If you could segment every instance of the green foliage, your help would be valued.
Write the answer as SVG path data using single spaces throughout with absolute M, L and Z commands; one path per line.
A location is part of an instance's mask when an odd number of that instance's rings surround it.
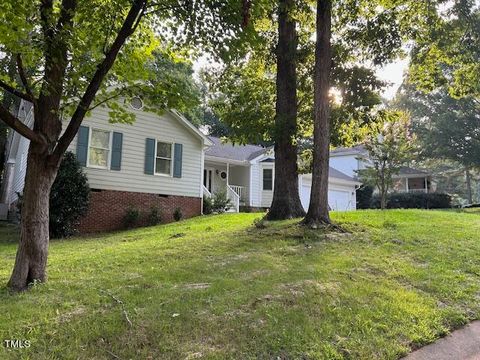
M 252 36 L 249 27 L 242 27 L 244 9 L 240 3 L 231 1 L 219 3 L 212 0 L 204 0 L 193 3 L 174 0 L 167 0 L 159 4 L 149 4 L 145 16 L 123 47 L 103 82 L 91 107 L 103 104 L 110 106 L 111 122 L 132 123 L 135 117 L 126 106 L 116 104 L 111 97 L 129 97 L 142 93 L 146 102 L 156 109 L 174 108 L 187 113 L 198 104 L 198 91 L 191 77 L 192 69 L 188 59 L 200 51 L 208 52 L 219 58 L 231 58 L 241 51 L 242 43 Z M 54 41 L 65 40 L 68 47 L 68 57 L 62 96 L 61 110 L 65 119 L 73 113 L 99 64 L 112 44 L 132 4 L 130 0 L 94 0 L 90 1 L 77 1 L 72 25 L 64 27 Z M 38 97 L 44 84 L 44 69 L 46 57 L 58 55 L 47 53 L 48 45 L 42 29 L 56 26 L 62 7 L 62 1 L 52 0 L 52 10 L 42 17 L 40 3 L 24 0 L 12 1 L 8 0 L 0 2 L 0 61 L 17 54 L 21 55 L 24 68 L 34 96 Z M 17 84 L 18 74 L 8 72 L 0 66 L 0 79 L 22 91 L 22 87 Z
M 203 198 L 203 214 L 206 215 L 212 214 L 213 210 L 213 202 L 212 198 L 204 195 Z
M 128 229 L 133 228 L 138 225 L 138 222 L 140 218 L 140 213 L 138 209 L 136 207 L 130 206 L 126 211 L 123 220 L 123 224 L 126 229 Z
M 387 195 L 387 200 L 386 207 L 389 209 L 447 209 L 452 207 L 452 199 L 450 195 L 442 193 L 392 193 Z M 370 208 L 381 208 L 381 198 L 378 194 L 372 197 Z
M 70 236 L 76 233 L 79 218 L 87 212 L 89 203 L 89 189 L 87 177 L 82 168 L 76 160 L 75 155 L 70 152 L 65 153 L 65 154 L 50 192 L 50 221 L 49 228 L 51 238 L 61 238 Z
M 363 185 L 357 189 L 356 192 L 356 208 L 359 209 L 367 209 L 371 207 L 372 199 L 374 188 L 375 187 L 367 185 Z
M 377 120 L 375 116 L 376 107 L 382 102 L 379 93 L 386 84 L 376 78 L 375 69 L 365 66 L 365 62 L 372 62 L 376 65 L 381 65 L 394 59 L 402 53 L 401 44 L 413 30 L 409 18 L 423 17 L 426 12 L 425 6 L 414 1 L 406 1 L 401 11 L 391 2 L 375 1 L 335 2 L 334 19 L 332 86 L 336 95 L 332 97 L 332 141 L 335 146 L 350 145 L 363 141 L 368 132 L 370 123 Z M 278 39 L 276 32 L 277 23 L 271 16 L 276 6 L 273 2 L 270 10 L 252 18 L 252 23 L 260 40 L 252 46 L 245 60 L 226 64 L 223 68 L 210 70 L 205 78 L 212 95 L 208 103 L 214 111 L 229 127 L 231 131 L 230 137 L 242 143 L 271 143 L 273 138 L 276 90 L 275 86 L 276 60 L 275 51 Z M 308 3 L 300 1 L 293 13 L 298 23 L 297 82 L 298 110 L 297 133 L 295 141 L 313 137 L 313 82 L 315 41 L 312 37 L 315 26 L 315 13 Z
M 393 185 L 393 176 L 397 174 L 401 168 L 413 155 L 413 139 L 409 132 L 409 118 L 407 114 L 400 111 L 384 110 L 378 113 L 379 121 L 371 127 L 371 131 L 364 145 L 369 157 L 370 161 L 366 168 L 358 171 L 358 175 L 363 183 L 375 187 L 379 190 L 382 201 L 381 209 L 385 208 L 386 195 Z
M 224 212 L 229 210 L 232 206 L 231 202 L 227 195 L 226 191 L 217 191 L 216 193 L 212 194 L 212 212 L 217 213 L 224 213 Z
M 450 96 L 447 91 L 443 89 L 427 94 L 415 90 L 409 85 L 398 96 L 396 105 L 410 112 L 412 120 L 412 128 L 422 146 L 421 147 L 423 158 L 450 160 L 467 167 L 480 168 L 480 137 L 474 134 L 480 134 L 480 123 L 478 116 L 480 109 L 479 103 L 473 97 L 467 97 L 460 99 L 456 99 Z
M 178 222 L 179 221 L 183 218 L 183 213 L 181 209 L 182 208 L 177 207 L 174 211 L 173 216 L 174 220 Z
M 159 224 L 160 222 L 161 224 L 161 213 L 159 208 L 155 206 L 154 206 L 152 207 L 151 207 L 150 211 L 147 216 L 147 224 L 151 226 L 154 226 Z
M 212 94 L 209 105 L 222 121 L 227 124 L 231 134 L 241 143 L 254 143 L 271 142 L 273 135 L 273 125 L 275 114 L 275 79 L 272 67 L 268 66 L 265 61 L 252 59 L 244 64 L 236 66 L 228 66 L 224 69 L 212 69 L 209 73 L 204 75 L 204 80 L 209 84 L 209 88 Z
M 449 94 L 456 98 L 469 97 L 480 98 L 480 8 L 474 1 L 459 0 L 449 3 L 450 7 L 442 11 L 436 11 L 434 19 L 430 24 L 427 31 L 417 38 L 412 53 L 412 62 L 410 68 L 410 81 L 423 91 L 430 92 L 438 88 L 448 89 Z

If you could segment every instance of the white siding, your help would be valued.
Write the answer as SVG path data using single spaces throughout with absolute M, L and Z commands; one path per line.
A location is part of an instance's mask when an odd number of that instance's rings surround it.
M 357 159 L 358 155 L 346 155 L 340 156 L 330 157 L 330 166 L 335 169 L 351 177 L 357 176 L 356 170 L 360 170 L 360 161 Z
M 85 168 L 91 188 L 100 189 L 150 193 L 197 197 L 201 197 L 201 190 L 199 186 L 202 180 L 202 142 L 200 138 L 188 129 L 169 113 L 165 113 L 161 116 L 143 111 L 136 111 L 136 120 L 132 125 L 122 124 L 109 124 L 108 110 L 104 108 L 95 109 L 91 116 L 83 121 L 82 125 L 95 128 L 123 133 L 123 143 L 121 167 L 121 171 L 114 171 L 105 169 Z M 175 178 L 170 176 L 152 175 L 144 174 L 145 148 L 146 138 L 155 138 L 160 141 L 183 144 L 182 178 Z M 69 151 L 76 152 L 76 137 L 69 147 Z
M 16 201 L 18 197 L 17 193 L 21 193 L 23 192 L 25 176 L 26 174 L 28 153 L 30 142 L 28 139 L 15 132 L 14 131 L 12 138 L 11 148 L 9 153 L 9 157 L 8 161 L 14 164 L 13 167 L 13 176 L 11 185 L 8 196 L 7 201 L 10 204 Z M 21 101 L 20 110 L 18 116 L 19 120 L 25 123 L 28 127 L 32 127 L 33 121 L 33 113 L 31 104 Z
M 9 199 L 10 203 L 15 202 L 18 198 L 17 193 L 22 193 L 23 191 L 27 165 L 28 152 L 30 141 L 22 136 L 20 136 L 19 143 L 18 151 L 15 160 L 13 181 L 10 195 Z
M 253 163 L 251 166 L 251 186 L 250 184 L 251 192 L 251 203 L 250 205 L 254 207 L 260 207 L 261 205 L 261 184 L 260 169 L 260 165 L 257 163 Z

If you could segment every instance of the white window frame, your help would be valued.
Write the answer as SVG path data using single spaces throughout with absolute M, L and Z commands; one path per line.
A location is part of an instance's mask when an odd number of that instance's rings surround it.
M 104 129 L 90 127 L 89 130 L 88 146 L 87 157 L 87 167 L 92 168 L 99 169 L 103 169 L 110 170 L 112 151 L 112 131 Z M 108 153 L 107 166 L 103 166 L 95 165 L 90 164 L 90 149 L 92 146 L 92 137 L 93 131 L 96 131 L 105 132 L 109 134 L 109 144 Z
M 154 168 L 154 175 L 166 177 L 173 177 L 174 157 L 174 142 L 162 140 L 163 139 L 155 139 L 155 147 Z M 166 144 L 170 144 L 171 148 L 171 158 L 159 157 L 157 155 L 157 151 L 158 143 L 160 142 Z M 157 173 L 157 167 L 156 169 L 157 161 L 156 163 L 157 158 L 159 159 L 170 160 L 170 170 L 169 174 L 163 173 Z

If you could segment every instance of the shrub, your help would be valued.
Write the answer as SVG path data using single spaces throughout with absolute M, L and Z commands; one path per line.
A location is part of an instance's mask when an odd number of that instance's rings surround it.
M 80 217 L 85 214 L 88 209 L 90 188 L 89 190 L 87 177 L 73 153 L 67 152 L 65 154 L 52 187 L 50 195 L 50 221 L 49 225 L 50 231 L 50 236 L 54 238 L 67 237 L 76 233 Z
M 443 193 L 392 193 L 387 196 L 387 208 L 392 209 L 404 208 L 431 209 L 436 209 L 451 208 L 451 196 Z M 380 197 L 376 194 L 372 199 L 371 208 L 380 208 Z
M 203 200 L 203 214 L 207 215 L 212 213 L 213 205 L 212 198 L 204 195 Z
M 125 215 L 123 219 L 124 225 L 127 229 L 135 227 L 137 225 L 140 215 L 139 210 L 131 206 L 126 211 Z
M 147 222 L 150 226 L 154 226 L 159 224 L 161 221 L 161 215 L 160 211 L 158 207 L 153 206 L 150 210 L 150 211 L 147 217 Z
M 212 211 L 216 213 L 223 213 L 229 209 L 231 208 L 231 203 L 230 199 L 227 198 L 227 195 L 225 191 L 220 191 L 213 194 L 212 203 Z
M 357 209 L 366 209 L 370 208 L 371 203 L 374 189 L 373 187 L 368 185 L 366 185 L 359 187 L 356 191 L 356 205 Z
M 183 218 L 183 214 L 181 209 L 178 207 L 174 210 L 173 217 L 175 221 L 179 221 Z

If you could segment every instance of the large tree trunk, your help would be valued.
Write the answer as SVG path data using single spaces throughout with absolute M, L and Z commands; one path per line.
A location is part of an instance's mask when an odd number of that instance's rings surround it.
M 21 231 L 20 240 L 17 252 L 15 264 L 8 286 L 11 290 L 20 291 L 27 289 L 28 285 L 36 281 L 43 282 L 46 280 L 46 272 L 49 238 L 49 201 L 50 191 L 58 170 L 58 166 L 49 164 L 45 151 L 39 151 L 39 146 L 31 143 L 28 155 L 27 169 L 21 207 Z
M 331 0 L 317 0 L 316 37 L 314 93 L 314 105 L 315 109 L 314 130 L 313 169 L 311 194 L 309 208 L 306 216 L 304 220 L 305 224 L 313 227 L 330 224 L 328 197 L 329 157 L 330 135 L 330 110 L 329 97 L 331 66 L 332 61 L 331 38 L 331 13 L 332 5 Z
M 466 186 L 467 192 L 467 199 L 469 204 L 472 204 L 473 202 L 473 196 L 471 180 L 471 175 L 470 170 L 467 166 L 465 169 Z
M 277 92 L 275 126 L 275 170 L 273 199 L 270 210 L 267 215 L 267 219 L 272 220 L 288 219 L 303 216 L 305 213 L 300 201 L 298 185 L 297 149 L 295 138 L 297 130 L 297 101 L 296 88 L 297 84 L 296 67 L 297 36 L 295 28 L 296 24 L 293 16 L 294 0 L 279 0 L 278 32 L 279 36 L 277 51 L 277 73 L 276 86 Z

